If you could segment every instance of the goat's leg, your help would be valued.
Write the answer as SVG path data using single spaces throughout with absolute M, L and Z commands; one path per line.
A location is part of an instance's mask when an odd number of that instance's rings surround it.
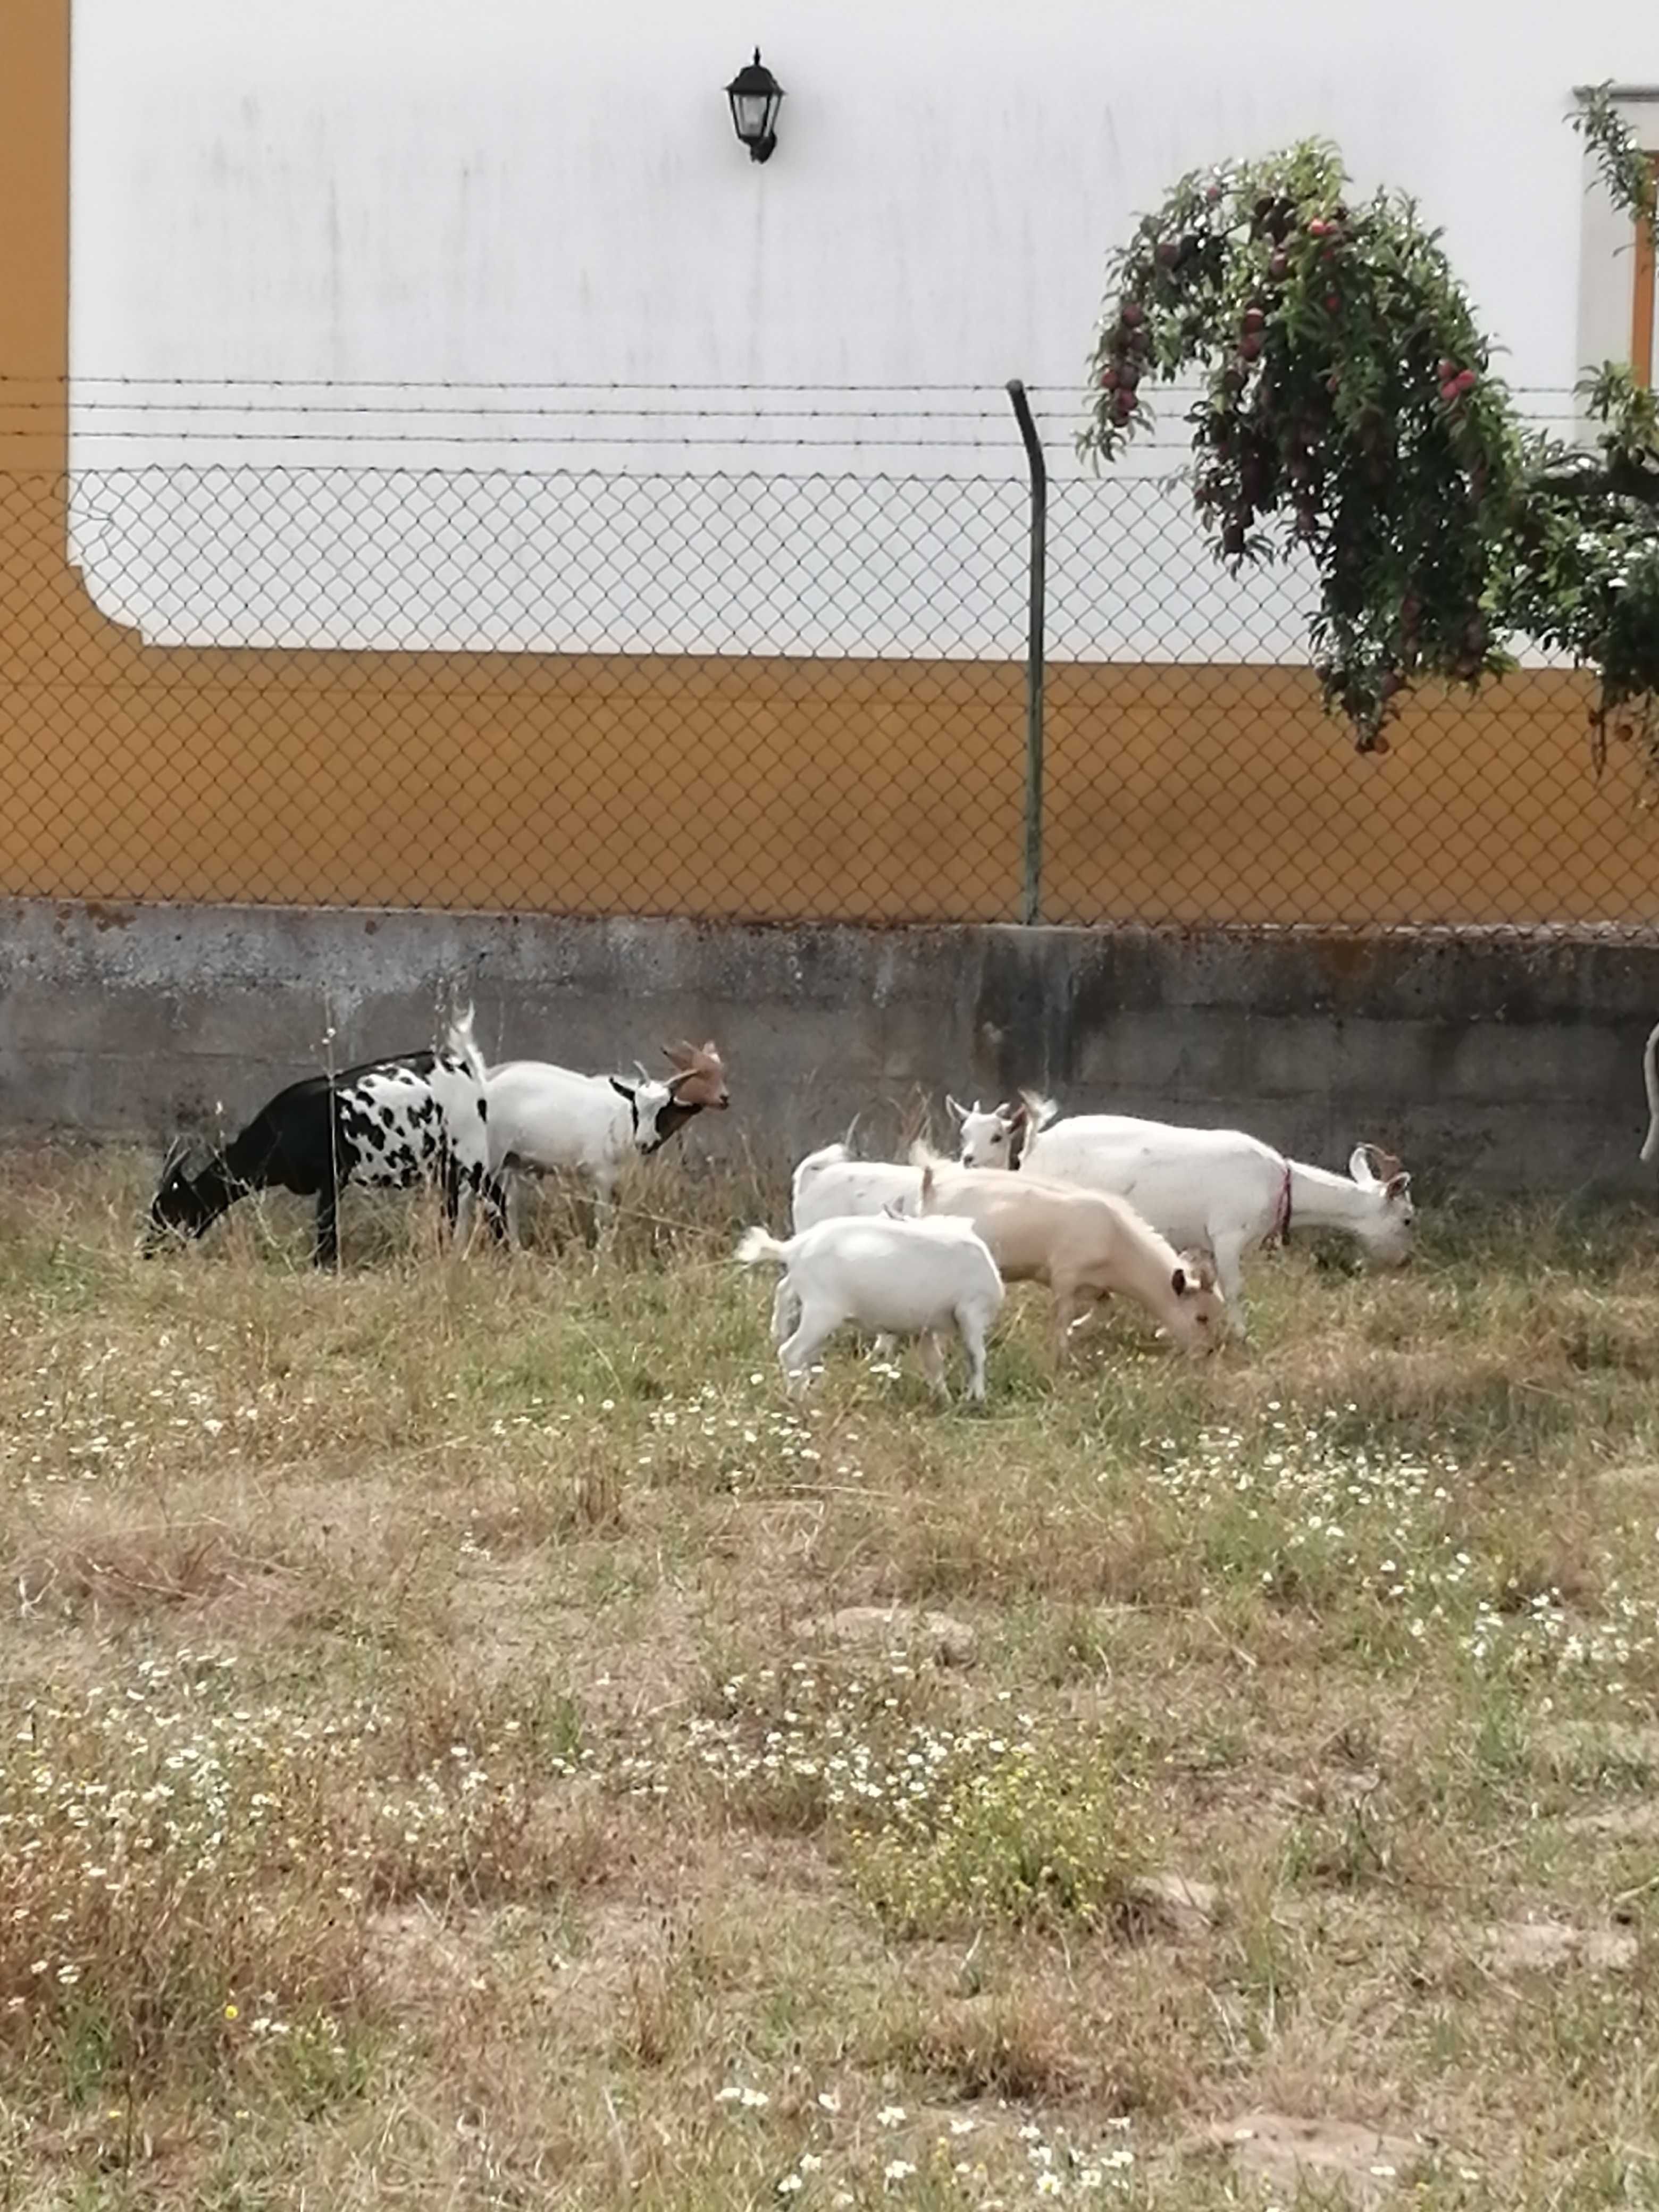
M 503 1181 L 500 1175 L 492 1176 L 486 1172 L 481 1182 L 478 1194 L 479 1209 L 485 1230 L 492 1240 L 497 1243 L 504 1242 L 507 1236 L 507 1200 Z
M 787 1271 L 780 1274 L 774 1297 L 770 1328 L 771 1337 L 775 1346 L 780 1346 L 799 1324 L 800 1315 L 800 1304 Z
M 1212 1250 L 1218 1285 L 1226 1303 L 1228 1331 L 1240 1339 L 1247 1334 L 1242 1267 L 1245 1240 L 1243 1237 L 1221 1237 L 1212 1239 Z
M 799 1320 L 793 1332 L 779 1348 L 779 1359 L 793 1395 L 799 1396 L 804 1393 L 813 1363 L 842 1316 L 832 1310 L 810 1309 L 803 1304 Z
M 1056 1286 L 1054 1294 L 1054 1356 L 1056 1367 L 1064 1364 L 1068 1355 L 1072 1329 L 1079 1312 L 1076 1286 L 1069 1284 L 1063 1287 Z
M 525 1212 L 527 1177 L 521 1169 L 512 1169 L 506 1171 L 503 1216 L 506 1237 L 510 1248 L 514 1250 L 523 1249 L 525 1243 Z
M 458 1177 L 454 1217 L 451 1224 L 453 1243 L 464 1254 L 469 1250 L 478 1218 L 478 1190 L 481 1170 L 475 1170 L 461 1172 Z
M 453 1151 L 447 1148 L 440 1164 L 439 1178 L 444 1221 L 445 1238 L 451 1249 L 465 1250 L 473 1227 L 476 1198 L 477 1179 L 482 1170 L 465 1166 Z
M 942 1402 L 948 1401 L 949 1393 L 945 1377 L 945 1356 L 940 1332 L 930 1330 L 921 1333 L 918 1343 L 919 1357 L 925 1377 L 935 1396 Z
M 595 1177 L 590 1216 L 590 1230 L 587 1238 L 589 1248 L 597 1253 L 609 1247 L 617 1226 L 617 1212 L 615 1202 L 615 1177 L 613 1173 Z
M 957 1309 L 955 1319 L 969 1361 L 969 1375 L 968 1397 L 973 1402 L 983 1404 L 985 1400 L 986 1354 L 986 1331 L 983 1316 L 974 1308 Z

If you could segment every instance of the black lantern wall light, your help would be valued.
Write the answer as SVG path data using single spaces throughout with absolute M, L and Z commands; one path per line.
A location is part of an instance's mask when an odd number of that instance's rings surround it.
M 784 91 L 767 68 L 762 65 L 759 49 L 756 47 L 751 63 L 743 68 L 726 88 L 737 138 L 747 147 L 751 161 L 765 162 L 775 146 L 775 125 Z

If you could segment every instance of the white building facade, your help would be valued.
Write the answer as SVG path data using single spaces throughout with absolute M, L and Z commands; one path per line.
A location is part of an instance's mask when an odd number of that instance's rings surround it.
M 711 631 L 704 583 L 755 510 L 754 479 L 1020 480 L 1024 465 L 1001 386 L 1018 374 L 1035 393 L 1053 471 L 1067 477 L 1105 252 L 1183 170 L 1319 135 L 1340 143 L 1360 194 L 1385 181 L 1414 193 L 1468 286 L 1525 410 L 1566 431 L 1583 367 L 1630 348 L 1635 261 L 1630 225 L 1588 190 L 1583 149 L 1564 120 L 1577 85 L 1615 79 L 1646 142 L 1659 150 L 1658 9 L 1650 0 L 1590 0 L 1571 10 L 1406 0 L 1339 9 L 1291 0 L 1266 9 L 1187 0 L 1131 12 L 1087 1 L 629 0 L 578 9 L 568 0 L 76 0 L 72 175 L 73 456 L 94 488 L 76 505 L 76 550 L 100 604 L 155 638 L 744 650 L 776 642 L 738 575 Z M 507 563 L 494 621 L 433 578 L 394 605 L 348 576 L 349 556 L 299 500 L 276 533 L 310 580 L 201 591 L 194 534 L 223 550 L 247 471 L 353 469 L 468 475 L 465 514 L 511 540 L 506 484 L 517 484 L 525 564 Z M 623 477 L 706 489 L 661 535 L 669 572 L 651 603 L 553 605 L 548 567 L 605 505 L 590 486 Z M 100 475 L 179 462 L 222 472 L 173 526 L 152 501 L 145 529 L 183 532 L 166 562 L 136 556 Z M 786 89 L 774 157 L 754 163 L 736 140 L 722 87 L 757 45 Z M 884 616 L 856 633 L 877 651 L 918 651 L 918 593 L 935 582 L 934 536 L 895 555 Z M 1116 523 L 1141 568 L 1196 553 L 1181 503 L 1139 500 Z M 853 538 L 835 549 L 793 650 L 852 651 L 835 580 L 873 556 Z M 963 577 L 958 651 L 1005 650 L 1010 619 L 1000 584 Z M 1252 630 L 1254 652 L 1293 650 L 1303 600 L 1291 578 Z M 1091 624 L 1091 653 L 1158 653 L 1129 617 Z M 1224 587 L 1181 653 L 1232 653 Z M 1183 452 L 1176 406 L 1133 471 L 1166 474 Z M 752 556 L 766 570 L 800 521 L 787 498 Z M 1073 526 L 1097 538 L 1103 513 L 1078 485 Z M 622 502 L 615 555 L 638 541 L 638 501 Z M 199 578 L 193 599 L 155 581 L 161 570 Z M 995 528 L 1018 531 L 1017 498 Z

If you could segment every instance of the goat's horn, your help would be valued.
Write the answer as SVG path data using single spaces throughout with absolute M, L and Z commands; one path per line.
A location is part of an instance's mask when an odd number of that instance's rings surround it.
M 842 1142 L 848 1153 L 852 1154 L 855 1133 L 863 1115 L 860 1108 L 854 1115 L 848 1125 Z

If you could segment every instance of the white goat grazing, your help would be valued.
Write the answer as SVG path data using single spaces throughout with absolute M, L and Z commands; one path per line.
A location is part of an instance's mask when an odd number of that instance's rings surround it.
M 1656 1067 L 1656 1058 L 1659 1054 L 1659 1024 L 1648 1035 L 1643 1054 L 1644 1079 L 1650 1115 L 1648 1133 L 1639 1152 L 1639 1159 L 1644 1164 L 1651 1163 L 1659 1153 L 1659 1071 Z
M 711 1041 L 699 1050 L 684 1045 L 664 1048 L 677 1072 L 665 1081 L 648 1078 L 641 1067 L 637 1082 L 613 1075 L 590 1075 L 535 1060 L 509 1061 L 489 1069 L 486 1084 L 489 1162 L 485 1212 L 493 1227 L 520 1242 L 523 1177 L 566 1170 L 582 1176 L 594 1193 L 594 1234 L 611 1218 L 617 1180 L 629 1155 L 652 1156 L 686 1122 L 706 1107 L 725 1108 L 729 1102 L 719 1055 Z
M 816 1358 L 834 1330 L 850 1320 L 874 1331 L 920 1337 L 924 1370 L 936 1394 L 945 1396 L 942 1334 L 953 1327 L 962 1338 L 969 1364 L 969 1397 L 979 1402 L 984 1399 L 986 1339 L 1006 1296 L 995 1262 L 970 1222 L 954 1218 L 897 1218 L 884 1214 L 872 1218 L 835 1217 L 783 1241 L 757 1226 L 744 1232 L 735 1255 L 743 1266 L 768 1261 L 780 1266 L 800 1314 L 798 1324 L 779 1348 L 780 1363 L 793 1389 L 802 1389 Z
M 852 1153 L 849 1139 L 828 1145 L 804 1157 L 795 1168 L 792 1182 L 792 1226 L 797 1235 L 828 1218 L 888 1213 L 914 1216 L 919 1210 L 921 1170 L 902 1163 L 858 1160 Z M 780 1278 L 774 1300 L 772 1336 L 780 1344 L 796 1325 L 799 1310 L 786 1274 Z M 879 1353 L 887 1347 L 880 1338 L 873 1349 Z
M 1248 1133 L 1234 1130 L 1194 1128 L 1124 1116 L 1091 1114 L 1059 1120 L 1054 1102 L 1024 1091 L 1017 1104 L 989 1110 L 954 1109 L 961 1123 L 962 1164 L 1012 1169 L 1129 1199 L 1137 1211 L 1174 1244 L 1209 1252 L 1236 1330 L 1243 1331 L 1242 1260 L 1247 1251 L 1297 1228 L 1340 1230 L 1357 1238 L 1372 1265 L 1399 1265 L 1411 1255 L 1414 1217 L 1409 1176 L 1392 1156 L 1364 1144 L 1354 1148 L 1346 1177 L 1288 1158 Z
M 969 1219 L 986 1243 L 1005 1281 L 1038 1280 L 1054 1291 L 1057 1359 L 1064 1357 L 1073 1324 L 1095 1303 L 1116 1292 L 1137 1303 L 1186 1351 L 1205 1352 L 1215 1351 L 1224 1330 L 1224 1306 L 1208 1261 L 1177 1252 L 1122 1198 L 1022 1174 L 1016 1179 L 990 1170 L 956 1168 L 930 1158 L 920 1146 L 912 1155 L 925 1169 L 921 1201 L 924 1218 L 951 1214 Z

